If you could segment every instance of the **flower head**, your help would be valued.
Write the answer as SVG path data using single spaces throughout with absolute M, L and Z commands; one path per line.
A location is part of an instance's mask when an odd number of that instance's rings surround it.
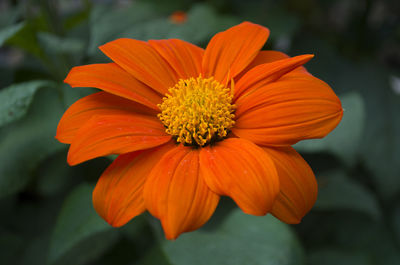
M 276 51 L 260 51 L 269 36 L 269 29 L 249 22 L 244 22 L 214 36 L 205 50 L 179 39 L 141 41 L 130 39 L 118 39 L 99 47 L 114 62 L 74 67 L 64 81 L 74 87 L 96 87 L 103 91 L 81 98 L 67 110 L 59 124 L 56 138 L 61 142 L 71 144 L 68 155 L 69 165 L 75 165 L 93 158 L 113 154 L 119 155 L 101 176 L 93 193 L 94 208 L 112 226 L 121 226 L 146 210 L 161 221 L 167 239 L 174 239 L 182 233 L 199 228 L 211 217 L 221 196 L 230 196 L 245 213 L 256 215 L 264 215 L 268 213 L 287 223 L 298 223 L 314 204 L 317 196 L 317 185 L 312 170 L 302 158 L 291 146 L 300 140 L 323 137 L 336 127 L 342 116 L 342 108 L 339 99 L 327 84 L 308 73 L 302 65 L 311 59 L 312 55 L 291 57 Z

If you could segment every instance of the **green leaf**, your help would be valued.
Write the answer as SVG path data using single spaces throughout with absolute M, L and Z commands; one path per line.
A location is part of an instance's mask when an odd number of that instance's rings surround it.
M 20 23 L 8 26 L 0 30 L 0 47 L 10 38 L 12 37 L 17 33 L 23 28 L 25 24 L 24 22 L 20 22 Z
M 94 187 L 92 185 L 82 184 L 72 191 L 70 195 L 66 198 L 59 215 L 51 238 L 48 257 L 48 264 L 73 264 L 75 265 L 87 263 L 95 259 L 115 243 L 118 237 L 117 229 L 114 229 L 98 216 L 92 205 L 91 194 Z
M 228 28 L 240 22 L 238 19 L 232 16 L 218 14 L 210 5 L 204 4 L 196 4 L 188 11 L 187 16 L 187 20 L 185 23 L 178 25 L 174 25 L 171 30 L 165 38 L 176 38 L 188 41 L 189 42 L 197 44 L 207 44 L 210 38 L 215 34 L 220 31 L 226 30 Z
M 137 22 L 148 20 L 155 17 L 154 11 L 150 5 L 139 2 L 135 2 L 128 7 L 120 8 L 113 8 L 109 6 L 101 5 L 96 5 L 92 10 L 90 17 L 90 40 L 88 49 L 88 53 L 92 55 L 98 52 L 98 46 L 115 39 L 119 38 L 123 32 L 135 26 Z
M 373 218 L 379 219 L 381 214 L 379 206 L 374 194 L 359 183 L 349 178 L 342 171 L 337 171 L 333 172 L 330 172 L 323 174 L 318 178 L 319 186 L 319 192 L 317 201 L 315 205 L 314 209 L 327 210 L 352 210 L 367 214 Z
M 36 171 L 36 180 L 35 191 L 39 194 L 43 196 L 53 196 L 61 193 L 65 190 L 71 187 L 73 182 L 80 180 L 77 176 L 77 172 L 76 167 L 71 167 L 67 164 L 65 150 L 61 151 L 61 152 L 54 154 L 43 161 L 38 167 Z
M 298 151 L 305 152 L 318 152 L 327 151 L 340 157 L 346 164 L 354 164 L 359 153 L 359 149 L 364 131 L 365 118 L 365 106 L 362 97 L 356 92 L 350 92 L 340 97 L 344 111 L 343 118 L 339 124 L 329 135 L 322 139 L 305 140 L 300 142 L 294 146 Z
M 38 38 L 39 42 L 43 48 L 47 53 L 54 54 L 60 53 L 69 54 L 80 54 L 84 51 L 85 45 L 84 41 L 79 39 L 73 38 L 62 38 L 53 34 L 45 32 L 38 32 Z
M 397 206 L 393 209 L 392 224 L 393 229 L 395 234 L 397 238 L 397 242 L 400 243 L 400 206 L 398 203 Z
M 30 105 L 37 90 L 42 87 L 47 86 L 55 86 L 51 81 L 39 80 L 34 80 L 36 81 L 31 81 L 12 85 L 4 89 L 0 90 L 0 102 L 3 102 L 0 106 L 0 127 L 5 125 L 11 122 L 19 119 L 23 117 L 26 113 Z
M 389 77 L 385 70 L 370 64 L 358 66 L 360 73 L 357 74 L 361 89 L 367 108 L 366 116 L 368 117 L 364 132 L 363 143 L 361 151 L 362 159 L 366 164 L 367 168 L 373 173 L 372 177 L 381 195 L 385 199 L 390 199 L 400 192 L 400 179 L 399 175 L 400 169 L 400 95 L 395 93 L 389 85 Z
M 219 15 L 210 5 L 204 4 L 196 4 L 187 12 L 187 21 L 182 24 L 174 24 L 166 17 L 151 20 L 136 24 L 136 25 L 123 33 L 122 36 L 143 40 L 156 39 L 161 39 L 178 38 L 192 43 L 199 44 L 207 43 L 214 34 L 220 31 L 224 30 L 237 23 L 237 20 L 232 17 Z
M 21 251 L 23 251 L 24 247 L 24 242 L 23 237 L 10 232 L 2 228 L 4 227 L 0 227 L 0 256 L 2 264 L 15 264 L 19 260 Z
M 41 88 L 37 93 L 32 103 L 28 113 L 25 117 L 13 123 L 1 128 L 0 133 L 0 198 L 20 191 L 28 184 L 33 175 L 32 173 L 38 164 L 47 156 L 57 151 L 65 148 L 63 144 L 58 143 L 54 138 L 56 132 L 57 124 L 64 110 L 55 88 Z
M 345 251 L 338 249 L 330 248 L 322 249 L 311 252 L 308 261 L 308 265 L 339 265 L 337 264 L 344 265 L 371 265 L 375 264 L 371 259 L 367 253 L 358 251 L 348 251 L 350 250 Z
M 285 265 L 290 264 L 302 264 L 303 260 L 303 253 L 296 238 L 288 226 L 269 215 L 265 217 L 257 217 L 244 214 L 239 210 L 235 210 L 227 217 L 217 230 L 213 231 L 200 230 L 181 235 L 176 241 L 165 241 L 162 246 L 171 263 L 175 265 L 185 265 L 189 264 L 194 265 L 206 264 L 211 265 L 235 265 L 252 264 L 250 265 L 273 264 Z

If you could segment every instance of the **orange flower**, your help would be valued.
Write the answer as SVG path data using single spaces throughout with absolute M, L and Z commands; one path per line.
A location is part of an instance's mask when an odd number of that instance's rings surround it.
M 174 239 L 182 233 L 199 228 L 211 217 L 221 196 L 230 196 L 245 213 L 262 216 L 270 212 L 285 223 L 298 223 L 314 204 L 317 194 L 317 184 L 311 168 L 291 146 L 300 140 L 323 137 L 336 127 L 342 116 L 342 108 L 339 99 L 327 84 L 308 73 L 302 65 L 311 59 L 314 55 L 302 55 L 291 58 L 278 51 L 260 51 L 269 36 L 269 29 L 248 22 L 244 22 L 214 36 L 205 50 L 179 39 L 141 41 L 130 39 L 120 39 L 107 43 L 99 48 L 115 62 L 74 67 L 64 81 L 74 87 L 94 87 L 104 90 L 80 99 L 67 110 L 59 123 L 56 138 L 61 142 L 71 144 L 68 155 L 68 164 L 75 165 L 94 158 L 111 154 L 119 155 L 101 176 L 93 193 L 94 208 L 112 226 L 118 227 L 147 210 L 154 216 L 160 219 L 167 238 Z

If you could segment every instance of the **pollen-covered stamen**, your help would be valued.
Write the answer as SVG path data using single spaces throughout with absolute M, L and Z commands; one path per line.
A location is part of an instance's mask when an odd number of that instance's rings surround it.
M 173 87 L 169 89 L 169 93 L 163 98 L 163 102 L 158 105 L 162 113 L 157 115 L 166 128 L 166 132 L 171 135 L 176 137 L 177 142 L 190 145 L 201 146 L 216 140 L 220 140 L 226 137 L 230 129 L 234 124 L 234 110 L 235 106 L 231 104 L 233 96 L 230 89 L 225 87 L 213 78 L 202 78 L 201 76 L 196 78 L 182 79 Z

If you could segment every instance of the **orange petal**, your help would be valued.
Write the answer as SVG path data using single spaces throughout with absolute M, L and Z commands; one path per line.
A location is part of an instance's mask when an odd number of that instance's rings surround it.
M 73 67 L 64 81 L 64 82 L 69 84 L 73 87 L 94 87 L 119 96 L 138 102 L 156 110 L 158 110 L 157 104 L 161 103 L 161 96 L 147 86 L 136 79 L 124 70 L 114 63 L 110 63 L 106 64 L 96 64 Z
M 70 144 L 75 136 L 77 131 L 91 118 L 95 115 L 106 115 L 123 114 L 136 113 L 148 115 L 155 115 L 156 111 L 146 107 L 133 101 L 104 92 L 99 92 L 85 97 L 79 100 L 69 107 L 62 117 L 58 125 L 56 137 L 60 142 Z
M 175 146 L 171 143 L 153 149 L 142 151 L 138 151 L 118 156 L 102 175 L 98 181 L 93 193 L 93 201 L 94 207 L 99 215 L 111 225 L 117 227 L 124 225 L 130 220 L 141 213 L 145 210 L 143 195 L 143 187 L 149 173 L 162 156 L 169 150 Z
M 243 75 L 235 85 L 235 94 L 234 98 L 236 99 L 244 93 L 248 92 L 252 92 L 257 89 L 277 80 L 284 75 L 288 73 L 309 61 L 315 55 L 302 55 L 291 58 L 288 58 L 272 62 L 259 65 L 253 68 Z
M 261 64 L 269 63 L 280 60 L 290 58 L 289 56 L 284 53 L 277 51 L 267 50 L 269 51 L 260 51 L 255 58 L 249 65 L 244 72 L 246 72 L 255 67 Z M 303 67 L 299 67 L 293 70 L 293 72 L 295 72 L 309 74 L 305 68 Z
M 94 158 L 111 154 L 121 154 L 150 148 L 158 146 L 167 142 L 171 139 L 171 136 L 165 133 L 165 129 L 161 123 L 157 118 L 136 114 L 116 114 L 114 115 L 106 115 L 94 116 L 79 129 L 70 147 L 67 160 L 70 165 L 75 165 Z
M 325 136 L 337 126 L 341 119 L 343 112 L 340 101 L 330 87 L 322 81 L 314 77 L 305 75 L 295 77 L 285 76 L 280 79 L 261 88 L 241 96 L 235 103 L 237 107 L 235 114 L 236 118 L 235 127 L 231 129 L 235 135 L 249 140 L 260 145 L 290 145 L 294 144 L 300 140 L 314 138 L 321 138 Z
M 102 52 L 133 76 L 142 82 L 146 84 L 163 95 L 167 93 L 169 88 L 175 85 L 178 80 L 173 71 L 166 61 L 146 42 L 132 39 L 122 38 L 113 41 L 99 47 Z
M 318 189 L 316 179 L 310 167 L 304 159 L 291 147 L 285 147 L 281 148 L 264 148 L 264 151 L 271 157 L 275 164 L 278 173 L 280 184 L 280 192 L 274 205 L 271 212 L 274 216 L 284 222 L 291 224 L 299 223 L 304 216 L 313 206 L 317 198 Z
M 279 191 L 279 181 L 276 169 L 274 164 L 270 157 L 259 147 L 247 140 L 235 138 L 230 138 L 217 143 L 215 146 L 209 146 L 201 149 L 200 154 L 200 168 L 207 184 L 216 194 L 225 195 L 231 197 L 244 212 L 253 215 L 264 215 L 271 210 L 274 202 Z
M 182 145 L 177 147 L 165 154 L 157 165 L 152 170 L 145 185 L 144 192 L 145 205 L 152 215 L 160 219 L 167 239 L 174 239 L 184 232 L 192 231 L 202 226 L 212 215 L 219 201 L 219 196 L 212 192 L 205 183 L 200 173 L 199 164 L 199 151 Z
M 150 40 L 149 43 L 170 65 L 174 69 L 176 73 L 179 78 L 187 79 L 191 77 L 198 77 L 201 72 L 201 67 L 204 50 L 190 43 L 177 39 L 169 39 L 167 40 Z
M 269 34 L 269 30 L 267 28 L 248 22 L 244 22 L 227 30 L 219 33 L 214 36 L 209 43 L 206 49 L 203 60 L 203 69 L 205 77 L 213 76 L 218 81 L 224 83 L 239 74 L 256 56 L 268 38 Z

